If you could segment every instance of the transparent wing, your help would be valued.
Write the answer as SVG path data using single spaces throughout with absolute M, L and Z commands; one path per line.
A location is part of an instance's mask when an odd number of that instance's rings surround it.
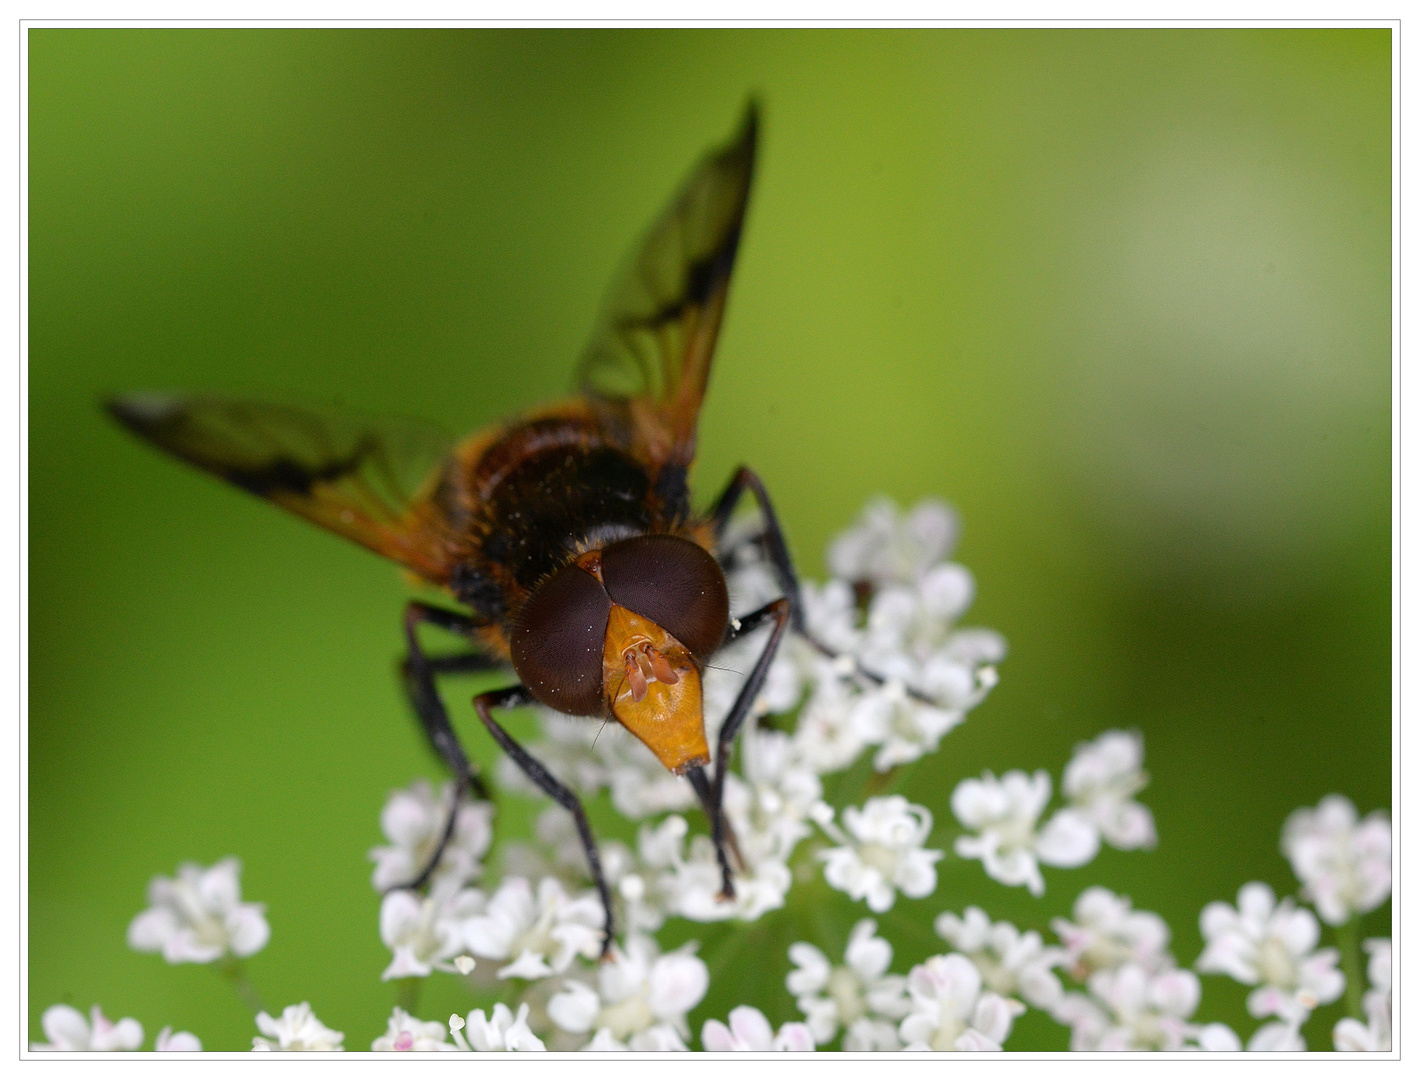
M 694 452 L 695 429 L 747 206 L 754 166 L 758 125 L 758 107 L 751 101 L 737 136 L 726 146 L 712 151 L 698 164 L 624 264 L 607 295 L 599 322 L 579 367 L 580 388 L 637 455 L 657 465 L 672 460 L 688 466 Z
M 110 413 L 126 427 L 163 450 L 408 567 L 435 583 L 448 578 L 430 499 L 449 454 L 450 441 L 434 427 L 409 420 L 376 420 L 329 410 L 316 411 L 275 404 L 180 394 L 142 393 L 115 397 L 107 403 Z

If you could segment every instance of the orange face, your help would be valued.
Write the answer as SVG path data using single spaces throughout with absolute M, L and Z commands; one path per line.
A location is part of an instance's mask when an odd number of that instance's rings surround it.
M 709 750 L 704 728 L 700 672 L 688 649 L 664 628 L 618 604 L 613 603 L 606 633 L 603 657 L 603 686 L 608 706 L 614 717 L 649 747 L 667 768 L 679 775 L 691 767 L 709 764 Z

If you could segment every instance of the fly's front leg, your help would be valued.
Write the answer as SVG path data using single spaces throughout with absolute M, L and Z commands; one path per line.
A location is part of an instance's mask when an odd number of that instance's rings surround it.
M 716 503 L 711 513 L 711 521 L 717 541 L 721 539 L 744 491 L 748 489 L 753 491 L 765 522 L 763 538 L 769 559 L 779 585 L 790 604 L 790 623 L 797 632 L 806 633 L 803 618 L 797 575 L 781 528 L 766 489 L 757 474 L 741 465 Z
M 714 779 L 710 794 L 712 835 L 722 872 L 722 898 L 731 899 L 735 895 L 725 847 L 729 826 L 724 817 L 723 794 L 731 747 L 761 689 L 784 633 L 790 622 L 792 609 L 788 598 L 780 598 L 744 617 L 732 630 L 729 640 L 749 633 L 771 620 L 773 626 L 768 640 L 721 727 L 717 741 Z
M 764 519 L 763 542 L 777 581 L 791 605 L 790 626 L 823 655 L 834 660 L 846 657 L 857 675 L 877 685 L 885 683 L 884 677 L 864 667 L 856 658 L 839 652 L 817 640 L 806 628 L 796 572 L 781 528 L 771 502 L 762 482 L 752 470 L 742 466 L 737 470 L 711 512 L 711 521 L 717 541 L 722 538 L 740 498 L 747 489 L 753 491 Z M 937 704 L 931 697 L 909 687 L 905 690 L 912 698 L 927 704 Z
M 455 778 L 453 799 L 448 818 L 435 851 L 416 879 L 394 888 L 411 889 L 422 887 L 429 879 L 438 865 L 455 829 L 461 800 L 472 790 L 481 798 L 488 799 L 489 794 L 483 782 L 474 772 L 451 724 L 435 682 L 437 675 L 485 671 L 503 666 L 500 661 L 479 653 L 434 657 L 427 656 L 419 642 L 417 630 L 422 622 L 468 638 L 479 624 L 467 616 L 418 602 L 410 602 L 405 609 L 404 624 L 408 653 L 400 668 L 407 696 L 435 753 L 449 766 Z
M 490 733 L 508 755 L 536 785 L 572 814 L 605 914 L 602 954 L 603 960 L 610 956 L 614 930 L 614 922 L 610 891 L 601 864 L 597 847 L 582 805 L 577 795 L 550 774 L 543 765 L 523 748 L 493 719 L 490 710 L 494 708 L 514 708 L 532 704 L 535 700 L 525 687 L 519 685 L 508 689 L 481 694 L 474 699 L 475 709 Z

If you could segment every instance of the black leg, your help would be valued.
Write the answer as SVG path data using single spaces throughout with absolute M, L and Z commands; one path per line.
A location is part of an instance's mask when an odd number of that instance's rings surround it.
M 409 652 L 402 664 L 402 676 L 407 694 L 434 751 L 451 769 L 455 778 L 453 801 L 440 841 L 428 863 L 415 880 L 395 887 L 411 889 L 422 887 L 436 869 L 454 830 L 460 801 L 472 790 L 481 798 L 488 799 L 489 794 L 481 779 L 473 771 L 450 722 L 447 711 L 437 691 L 435 675 L 484 671 L 504 666 L 499 660 L 476 653 L 437 657 L 428 657 L 419 642 L 417 630 L 420 623 L 427 623 L 456 634 L 468 637 L 479 624 L 466 616 L 413 601 L 405 607 L 404 626 Z
M 805 633 L 796 572 L 786 542 L 767 492 L 757 474 L 741 465 L 718 500 L 711 514 L 711 520 L 717 540 L 722 536 L 745 489 L 753 490 L 764 519 L 765 527 L 763 538 L 770 561 L 781 589 L 790 603 L 790 623 L 797 632 Z
M 733 869 L 743 870 L 746 864 L 738 846 L 737 837 L 729 821 L 722 815 L 717 815 L 713 783 L 702 767 L 697 766 L 687 770 L 686 775 L 702 805 L 713 834 L 716 821 L 720 822 L 724 844 L 716 844 L 716 857 L 722 873 L 722 881 L 732 881 Z M 733 868 L 729 859 L 733 857 Z
M 744 491 L 748 488 L 754 492 L 763 516 L 765 527 L 762 540 L 781 589 L 791 602 L 790 625 L 826 658 L 837 659 L 842 655 L 817 640 L 805 627 L 796 573 L 780 526 L 762 482 L 752 470 L 742 466 L 737 471 L 712 510 L 711 519 L 717 540 L 722 536 Z M 864 667 L 855 658 L 851 658 L 857 675 L 879 685 L 886 681 L 884 677 Z M 926 704 L 937 704 L 931 697 L 908 686 L 908 695 Z
M 512 708 L 532 704 L 534 700 L 525 687 L 520 685 L 504 690 L 485 693 L 474 698 L 474 705 L 479 716 L 495 740 L 528 777 L 560 805 L 572 814 L 588 861 L 592 877 L 604 906 L 605 920 L 602 959 L 610 955 L 614 930 L 614 920 L 610 892 L 601 866 L 597 846 L 579 798 L 515 741 L 492 717 L 490 708 Z
M 711 796 L 712 836 L 722 871 L 722 896 L 732 899 L 735 894 L 724 849 L 728 826 L 723 813 L 723 793 L 731 746 L 763 684 L 791 617 L 791 605 L 787 598 L 779 598 L 748 615 L 732 628 L 730 640 L 751 632 L 769 620 L 773 620 L 773 629 L 765 646 L 720 729 L 715 760 L 715 773 Z

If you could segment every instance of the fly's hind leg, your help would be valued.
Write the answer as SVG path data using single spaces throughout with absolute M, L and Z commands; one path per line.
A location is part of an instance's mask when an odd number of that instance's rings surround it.
M 602 868 L 596 843 L 581 803 L 577 795 L 559 781 L 535 758 L 519 745 L 491 715 L 491 708 L 514 708 L 532 704 L 534 699 L 525 687 L 519 685 L 504 690 L 485 693 L 474 698 L 474 706 L 480 718 L 494 739 L 533 782 L 573 816 L 592 876 L 604 909 L 605 921 L 601 956 L 604 960 L 610 955 L 614 930 L 614 920 L 610 891 Z
M 487 800 L 490 796 L 480 777 L 474 772 L 451 724 L 444 704 L 437 691 L 436 676 L 492 670 L 503 666 L 502 662 L 477 652 L 450 656 L 428 656 L 420 644 L 417 631 L 420 624 L 426 623 L 468 638 L 480 624 L 470 617 L 418 602 L 411 602 L 406 607 L 403 624 L 409 653 L 400 667 L 407 696 L 434 751 L 450 768 L 455 778 L 452 804 L 438 844 L 427 864 L 413 881 L 395 886 L 400 889 L 417 889 L 427 882 L 438 865 L 455 829 L 460 804 L 470 791 Z

